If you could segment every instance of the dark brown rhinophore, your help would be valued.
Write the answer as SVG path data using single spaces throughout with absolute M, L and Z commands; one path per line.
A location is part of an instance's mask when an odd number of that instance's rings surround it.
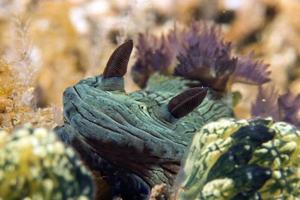
M 103 77 L 105 78 L 116 77 L 120 77 L 124 76 L 127 70 L 127 67 L 129 60 L 133 47 L 133 42 L 132 40 L 128 40 L 122 44 L 113 52 L 108 61 L 105 69 L 103 73 Z
M 192 111 L 199 105 L 200 105 L 206 96 L 207 92 L 207 88 L 200 87 L 196 87 L 187 90 L 183 92 L 171 99 L 168 105 L 168 109 L 171 114 L 176 118 L 180 118 L 186 115 Z

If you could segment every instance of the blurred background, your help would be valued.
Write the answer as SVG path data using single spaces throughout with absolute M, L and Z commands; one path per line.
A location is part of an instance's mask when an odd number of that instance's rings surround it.
M 204 20 L 221 25 L 225 40 L 232 42 L 235 53 L 244 54 L 254 51 L 257 58 L 269 64 L 272 71 L 271 77 L 274 85 L 279 91 L 283 92 L 289 89 L 296 94 L 300 92 L 299 66 L 300 44 L 300 0 L 151 0 L 10 0 L 0 0 L 0 129 L 9 130 L 29 121 L 33 126 L 42 126 L 50 129 L 57 124 L 61 123 L 62 99 L 62 93 L 65 88 L 88 76 L 96 75 L 101 73 L 109 56 L 115 47 L 127 38 L 131 38 L 136 41 L 138 34 L 147 32 L 158 36 L 166 32 L 177 24 L 189 26 L 192 21 Z M 239 84 L 235 84 L 233 89 L 242 93 L 242 100 L 236 108 L 236 116 L 241 117 L 249 117 L 249 108 L 255 97 L 256 87 Z M 126 91 L 133 91 L 139 89 L 131 80 L 129 72 L 126 76 Z M 134 53 L 130 64 L 134 63 Z

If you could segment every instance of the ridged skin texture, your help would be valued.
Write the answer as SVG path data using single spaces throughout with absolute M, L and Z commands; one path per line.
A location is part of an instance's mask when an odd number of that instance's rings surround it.
M 64 106 L 64 124 L 55 129 L 58 136 L 66 143 L 70 144 L 79 154 L 84 162 L 94 174 L 97 188 L 96 199 L 110 199 L 120 196 L 123 200 L 148 199 L 151 188 L 157 184 L 165 183 L 167 188 L 178 187 L 177 198 L 184 200 L 203 199 L 267 199 L 272 197 L 271 193 L 280 199 L 284 198 L 290 193 L 295 197 L 299 197 L 298 188 L 298 131 L 290 125 L 283 123 L 276 123 L 269 119 L 261 119 L 250 121 L 233 121 L 233 98 L 231 92 L 232 83 L 237 82 L 259 85 L 270 81 L 268 66 L 249 57 L 233 56 L 231 43 L 223 41 L 217 28 L 205 24 L 193 23 L 188 29 L 178 30 L 174 28 L 167 36 L 160 39 L 141 34 L 138 40 L 136 61 L 131 70 L 133 80 L 143 89 L 132 93 L 125 93 L 123 77 L 127 71 L 127 66 L 134 43 L 129 39 L 113 52 L 102 75 L 85 79 L 66 89 L 63 96 Z M 283 104 L 287 111 L 294 111 L 289 103 Z M 181 171 L 182 160 L 187 155 L 185 164 Z M 184 173 L 179 175 L 178 182 L 174 181 L 179 171 Z
M 146 199 L 149 194 L 150 188 L 156 184 L 165 183 L 171 187 L 178 171 L 184 154 L 194 134 L 206 123 L 222 118 L 232 116 L 232 109 L 226 102 L 227 97 L 217 98 L 213 90 L 208 90 L 205 98 L 201 98 L 201 104 L 190 113 L 178 119 L 169 112 L 167 106 L 171 99 L 188 89 L 193 82 L 177 77 L 155 74 L 150 79 L 146 89 L 128 94 L 120 90 L 104 90 L 102 86 L 102 76 L 93 77 L 81 81 L 75 85 L 66 89 L 64 93 L 64 115 L 65 121 L 64 125 L 56 128 L 57 133 L 63 141 L 72 145 L 79 153 L 86 164 L 91 170 L 100 174 L 110 187 L 110 196 L 120 196 L 124 199 Z M 113 77 L 115 83 L 121 81 Z M 106 89 L 108 78 L 105 78 Z

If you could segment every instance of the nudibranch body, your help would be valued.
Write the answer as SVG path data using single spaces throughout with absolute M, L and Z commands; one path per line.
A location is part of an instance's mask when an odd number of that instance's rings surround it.
M 142 199 L 147 197 L 152 186 L 161 183 L 167 183 L 170 187 L 180 167 L 181 160 L 195 132 L 199 130 L 206 123 L 220 118 L 233 116 L 231 108 L 226 102 L 224 98 L 216 98 L 213 90 L 203 87 L 189 87 L 198 82 L 188 80 L 178 77 L 165 76 L 157 74 L 153 75 L 149 81 L 149 85 L 143 90 L 127 94 L 124 90 L 123 77 L 125 70 L 119 68 L 127 66 L 129 54 L 118 54 L 126 48 L 132 48 L 132 41 L 127 41 L 116 50 L 110 59 L 122 60 L 117 62 L 119 66 L 115 69 L 110 60 L 103 75 L 85 79 L 65 90 L 64 95 L 64 125 L 55 129 L 57 133 L 63 141 L 72 145 L 79 153 L 87 166 L 93 171 L 99 173 L 111 188 L 110 192 L 112 196 L 120 196 L 124 199 Z
M 231 45 L 220 38 L 216 29 L 194 23 L 191 28 L 180 32 L 175 30 L 160 40 L 153 37 L 149 39 L 141 34 L 138 40 L 137 51 L 137 59 L 131 71 L 133 78 L 142 89 L 136 92 L 128 93 L 124 90 L 124 81 L 123 77 L 127 70 L 127 65 L 134 44 L 130 39 L 117 48 L 110 58 L 102 75 L 85 79 L 66 89 L 63 96 L 64 106 L 64 124 L 56 128 L 56 132 L 63 141 L 71 145 L 80 155 L 83 161 L 95 175 L 98 190 L 96 195 L 96 199 L 110 199 L 115 196 L 124 199 L 147 199 L 151 188 L 156 184 L 164 183 L 172 187 L 182 161 L 195 133 L 199 132 L 204 125 L 222 118 L 233 118 L 232 101 L 230 90 L 231 83 L 240 81 L 252 84 L 261 84 L 269 81 L 267 65 L 254 61 L 248 57 L 235 57 L 231 55 Z M 174 67 L 175 62 L 179 64 Z
M 255 200 L 266 199 L 298 199 L 300 195 L 300 168 L 299 155 L 300 133 L 296 127 L 290 124 L 283 122 L 275 122 L 270 118 L 259 118 L 254 120 L 245 120 L 223 119 L 207 124 L 195 135 L 184 164 L 182 179 L 178 192 L 177 200 L 228 200 L 251 199 Z

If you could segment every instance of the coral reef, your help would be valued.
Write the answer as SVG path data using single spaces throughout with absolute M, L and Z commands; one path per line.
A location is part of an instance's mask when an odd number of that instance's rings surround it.
M 78 158 L 73 150 L 57 140 L 55 134 L 43 128 L 38 128 L 34 129 L 29 126 L 25 126 L 10 133 L 0 130 L 0 198 L 13 200 L 22 199 L 43 199 L 47 200 L 60 199 L 75 199 L 82 200 L 91 198 L 93 193 L 92 188 L 92 180 L 87 170 L 81 164 Z

